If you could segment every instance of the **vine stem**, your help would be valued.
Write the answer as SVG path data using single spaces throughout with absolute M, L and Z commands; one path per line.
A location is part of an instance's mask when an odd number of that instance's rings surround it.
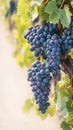
M 65 0 L 65 2 L 69 5 L 69 9 L 73 16 L 73 9 L 71 4 L 69 0 Z
M 60 8 L 61 10 L 64 4 L 65 0 L 63 0 L 61 4 Z
M 43 0 L 42 3 L 44 7 L 47 5 L 48 1 L 47 0 Z
M 59 33 L 61 36 L 63 29 L 62 25 L 59 19 L 58 26 Z M 60 9 L 62 9 L 64 4 L 65 0 L 62 0 L 62 2 L 59 8 Z
M 70 57 L 69 55 L 67 58 L 68 59 L 61 59 L 61 65 L 62 65 L 61 69 L 67 74 L 68 74 L 68 75 L 70 79 L 71 86 L 72 90 L 72 97 L 71 97 L 73 100 L 73 61 Z
M 71 130 L 73 130 L 73 126 L 71 126 Z
M 61 10 L 63 8 L 65 4 L 69 5 L 69 9 L 73 16 L 73 9 L 71 4 L 69 0 L 63 0 L 60 8 Z

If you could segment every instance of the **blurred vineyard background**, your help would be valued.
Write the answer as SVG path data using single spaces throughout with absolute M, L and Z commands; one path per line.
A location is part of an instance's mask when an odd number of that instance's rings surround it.
M 12 1 L 8 0 L 4 1 L 4 0 L 0 2 L 1 7 L 0 12 L 1 12 L 0 14 L 3 18 L 5 23 L 11 34 L 12 35 L 10 35 L 13 40 L 14 38 L 15 47 L 14 56 L 19 65 L 22 67 L 24 66 L 29 67 L 34 59 L 33 52 L 32 54 L 29 50 L 29 46 L 23 36 L 24 36 L 24 30 L 28 30 L 27 29 L 32 23 L 30 19 L 31 15 L 30 17 L 30 8 L 29 1 L 27 1 L 29 3 L 25 3 L 27 2 L 25 1 L 24 0 L 24 4 L 26 8 L 24 8 L 24 17 L 20 17 L 20 15 L 19 10 L 17 14 L 17 8 L 18 0 Z M 26 63 L 25 61 L 26 58 Z

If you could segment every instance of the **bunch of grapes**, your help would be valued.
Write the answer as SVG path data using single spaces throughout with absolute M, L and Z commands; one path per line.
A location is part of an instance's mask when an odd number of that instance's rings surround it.
M 57 25 L 55 25 L 51 23 L 42 22 L 42 24 L 40 26 L 38 25 L 35 26 L 30 28 L 29 29 L 27 33 L 24 37 L 27 39 L 31 46 L 30 49 L 32 51 L 34 51 L 35 56 L 38 57 L 41 55 L 42 56 L 45 58 L 51 68 L 51 72 L 52 72 L 54 76 L 58 74 L 60 71 L 59 63 L 60 64 L 61 48 L 62 40 L 58 34 L 59 34 L 58 31 Z
M 67 29 L 65 29 L 61 37 L 59 34 L 58 29 L 56 24 L 48 23 L 50 22 L 46 23 L 45 21 L 42 21 L 41 25 L 37 25 L 33 27 L 29 28 L 28 32 L 23 36 L 28 40 L 28 42 L 30 45 L 30 50 L 35 52 L 34 53 L 34 54 L 37 58 L 42 59 L 40 58 L 41 56 L 43 60 L 44 58 L 45 59 L 45 63 L 38 60 L 33 63 L 32 68 L 28 70 L 28 79 L 31 83 L 30 85 L 34 94 L 34 99 L 35 97 L 36 102 L 38 105 L 38 110 L 42 112 L 43 113 L 45 113 L 49 105 L 51 104 L 48 102 L 49 98 L 48 98 L 50 91 L 50 79 L 51 81 L 52 77 L 57 76 L 58 73 L 60 73 L 60 61 L 61 57 L 65 52 L 65 54 L 69 52 L 72 47 L 73 49 L 73 16 L 71 19 L 70 27 Z
M 13 0 L 11 0 L 9 3 L 9 8 L 6 14 L 5 13 L 5 17 L 8 17 L 12 15 L 16 10 L 17 3 Z
M 70 27 L 69 28 L 64 30 L 62 37 L 63 44 L 62 47 L 64 53 L 68 53 L 69 52 L 72 47 L 73 49 L 73 17 L 72 15 L 71 20 Z
M 43 57 L 47 57 L 46 56 L 44 52 L 43 44 L 46 44 L 46 42 L 49 37 L 49 35 L 53 35 L 54 33 L 58 33 L 57 25 L 55 25 L 51 23 L 48 22 L 47 24 L 44 20 L 41 24 L 42 25 L 37 25 L 33 27 L 29 28 L 28 32 L 26 32 L 28 33 L 23 36 L 27 39 L 31 46 L 30 49 L 32 51 L 34 51 L 34 55 L 37 57 L 39 57 L 41 54 Z
M 38 105 L 38 110 L 42 112 L 43 114 L 44 112 L 45 114 L 46 110 L 50 104 L 48 101 L 48 96 L 50 92 L 50 79 L 51 81 L 50 71 L 48 66 L 45 66 L 47 65 L 43 62 L 39 63 L 41 62 L 37 60 L 37 61 L 34 62 L 32 66 L 32 69 L 29 69 L 28 72 L 28 81 L 32 82 L 31 83 L 30 85 L 34 94 L 35 100 L 36 98 L 36 102 Z
M 46 59 L 47 63 L 48 61 L 48 65 L 51 69 L 51 71 L 54 77 L 55 76 L 60 72 L 60 66 L 59 68 L 60 61 L 61 51 L 61 47 L 62 41 L 59 35 L 57 34 L 50 35 L 52 34 L 48 35 L 47 40 L 44 44 L 43 42 L 44 46 L 43 44 L 44 48 L 44 51 L 47 58 Z

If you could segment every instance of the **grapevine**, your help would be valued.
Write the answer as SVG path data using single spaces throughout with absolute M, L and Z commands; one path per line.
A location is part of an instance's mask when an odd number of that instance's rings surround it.
M 35 7 L 35 3 L 37 3 L 38 7 L 38 15 L 34 21 L 35 21 L 34 26 L 30 27 L 27 32 L 27 33 L 24 34 L 24 38 L 27 39 L 27 40 L 30 45 L 30 51 L 33 51 L 36 58 L 36 61 L 32 64 L 32 68 L 28 70 L 28 80 L 30 83 L 31 88 L 34 96 L 35 102 L 37 105 L 37 109 L 44 115 L 51 106 L 50 98 L 51 84 L 52 79 L 56 79 L 56 77 L 60 74 L 61 70 L 66 74 L 70 77 L 69 78 L 70 82 L 69 83 L 70 87 L 68 86 L 71 92 L 70 95 L 63 95 L 68 97 L 64 104 L 69 103 L 70 98 L 72 101 L 73 97 L 73 61 L 72 57 L 73 39 L 73 9 L 70 1 L 63 0 L 59 1 L 51 1 L 49 2 L 45 0 L 40 2 L 40 6 L 37 1 L 33 3 Z M 61 128 L 65 127 L 64 125 L 68 126 L 68 128 L 69 130 L 72 128 L 72 124 L 73 124 L 70 119 L 69 119 L 71 115 L 69 115 L 66 119 L 65 117 L 61 123 Z M 58 86 L 56 88 L 55 96 L 57 96 L 57 88 L 60 89 L 58 84 Z M 67 15 L 67 13 L 65 9 L 65 6 L 68 11 L 69 15 Z M 39 24 L 35 24 L 38 22 L 39 20 Z M 52 5 L 53 7 L 53 8 L 51 7 Z M 65 82 L 64 80 L 63 84 Z M 66 92 L 66 87 L 65 90 Z M 68 87 L 67 90 L 68 92 Z M 65 97 L 60 97 L 63 98 Z M 61 112 L 61 107 L 60 110 Z M 65 16 L 65 20 L 64 18 Z
M 26 4 L 27 8 L 28 8 L 29 5 L 30 11 L 25 11 L 25 5 L 25 4 L 23 4 L 28 2 L 25 0 L 20 0 L 18 4 L 18 12 L 20 15 L 20 20 L 24 21 L 25 24 L 25 22 L 24 18 L 26 17 L 26 21 L 29 21 L 24 25 L 23 23 L 24 33 L 24 37 L 27 44 L 28 41 L 28 46 L 30 46 L 30 49 L 31 53 L 29 54 L 34 54 L 35 58 L 35 61 L 30 69 L 28 69 L 28 80 L 30 83 L 31 89 L 33 93 L 34 98 L 30 100 L 32 108 L 34 106 L 35 106 L 37 113 L 41 116 L 46 118 L 46 114 L 47 116 L 48 114 L 53 115 L 57 110 L 56 110 L 57 108 L 60 113 L 60 119 L 61 125 L 60 125 L 63 130 L 72 130 L 73 124 L 73 5 L 72 0 L 41 0 L 29 1 L 30 4 Z M 51 85 L 53 78 L 56 82 L 55 83 L 55 91 L 51 98 L 51 93 L 52 83 Z M 65 77 L 61 77 L 62 81 L 58 81 L 59 78 L 58 75 L 62 75 L 63 71 L 65 75 Z M 26 101 L 24 108 L 24 110 L 26 106 L 28 101 Z M 28 22 L 30 26 L 29 29 L 28 27 Z M 26 33 L 27 27 L 28 31 Z M 28 17 L 25 16 L 28 14 Z M 35 16 L 35 18 L 32 17 Z M 53 110 L 52 114 L 51 113 Z

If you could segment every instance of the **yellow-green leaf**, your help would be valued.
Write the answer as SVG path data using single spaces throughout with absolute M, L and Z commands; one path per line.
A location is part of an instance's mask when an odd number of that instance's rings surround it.
M 32 99 L 29 99 L 25 101 L 25 103 L 22 108 L 24 112 L 28 114 L 31 110 L 32 109 L 34 104 L 32 103 Z
M 68 54 L 70 57 L 71 55 L 72 60 L 73 58 L 73 47 Z
M 56 110 L 56 105 L 52 105 L 48 107 L 48 112 L 50 116 L 53 116 L 55 114 Z

